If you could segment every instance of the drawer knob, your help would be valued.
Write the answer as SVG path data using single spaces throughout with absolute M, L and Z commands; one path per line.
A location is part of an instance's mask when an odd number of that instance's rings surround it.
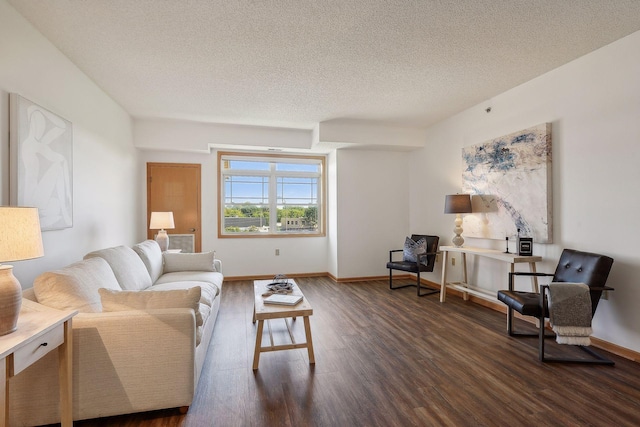
M 46 342 L 43 343 L 41 343 L 40 346 L 45 347 L 49 344 Z

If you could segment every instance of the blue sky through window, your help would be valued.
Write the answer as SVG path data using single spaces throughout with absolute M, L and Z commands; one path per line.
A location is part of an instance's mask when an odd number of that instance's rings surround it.
M 269 176 L 225 176 L 225 204 L 242 204 L 249 203 L 259 205 L 265 205 L 269 203 Z M 277 177 L 277 202 L 278 206 L 289 205 L 306 206 L 318 204 L 318 178 L 312 177 Z M 271 161 L 256 161 L 230 160 L 226 166 L 230 169 L 238 171 L 271 171 Z M 287 163 L 273 162 L 277 172 L 289 172 L 318 173 L 320 169 L 320 164 L 298 163 Z

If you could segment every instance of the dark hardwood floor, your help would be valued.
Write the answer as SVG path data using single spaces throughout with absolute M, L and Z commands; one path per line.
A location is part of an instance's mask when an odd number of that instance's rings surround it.
M 505 334 L 505 315 L 452 296 L 442 305 L 436 295 L 418 298 L 413 288 L 390 291 L 385 280 L 340 285 L 326 278 L 296 279 L 315 310 L 311 319 L 316 365 L 309 365 L 306 350 L 293 350 L 262 354 L 258 372 L 251 369 L 256 328 L 252 321 L 253 294 L 251 281 L 225 282 L 219 315 L 203 372 L 193 404 L 184 416 L 176 409 L 79 422 L 78 426 L 454 426 L 640 426 L 640 370 L 638 364 L 610 354 L 616 367 L 538 363 L 536 339 L 510 338 Z M 272 327 L 276 340 L 284 339 L 284 320 L 273 320 Z M 583 353 L 574 347 L 560 346 L 549 340 L 550 349 L 560 353 Z M 294 322 L 294 331 L 300 342 L 305 341 L 302 318 Z M 534 329 L 529 325 L 516 319 L 517 327 Z

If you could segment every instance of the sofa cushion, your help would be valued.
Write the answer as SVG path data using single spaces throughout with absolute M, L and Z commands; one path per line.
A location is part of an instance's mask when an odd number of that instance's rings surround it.
M 147 240 L 133 246 L 133 249 L 138 255 L 144 263 L 151 278 L 152 283 L 156 282 L 163 272 L 163 259 L 162 252 L 158 244 L 155 240 Z
M 203 323 L 203 319 L 199 309 L 200 308 L 201 288 L 198 286 L 187 289 L 177 289 L 153 292 L 139 291 L 115 291 L 107 289 L 100 289 L 99 292 L 104 312 L 124 311 L 133 310 L 146 310 L 172 308 L 188 308 L 193 309 L 196 316 L 196 325 L 200 327 Z
M 214 252 L 190 253 L 171 253 L 167 252 L 163 253 L 164 264 L 163 273 L 187 271 L 207 271 L 212 272 L 216 271 L 214 264 Z
M 142 290 L 152 285 L 151 278 L 144 263 L 134 250 L 126 246 L 119 246 L 91 252 L 83 257 L 86 259 L 97 257 L 105 259 L 111 267 L 122 289 L 127 290 Z
M 115 290 L 122 290 L 109 264 L 103 258 L 93 258 L 80 261 L 58 270 L 46 272 L 40 275 L 35 279 L 33 288 L 38 302 L 44 305 L 61 310 L 77 310 L 83 313 L 101 312 L 102 308 L 99 289 L 103 288 Z
M 212 283 L 217 286 L 219 290 L 221 290 L 224 278 L 222 274 L 217 272 L 184 271 L 186 272 L 181 272 L 165 273 L 155 282 L 154 286 L 161 284 L 186 281 L 196 281 Z
M 201 281 L 175 281 L 177 282 L 172 282 L 157 284 L 147 289 L 146 291 L 162 291 L 182 289 L 182 290 L 189 289 L 193 287 L 201 287 L 201 294 L 200 303 L 205 304 L 211 308 L 215 299 L 219 294 L 220 292 L 219 288 L 214 284 Z

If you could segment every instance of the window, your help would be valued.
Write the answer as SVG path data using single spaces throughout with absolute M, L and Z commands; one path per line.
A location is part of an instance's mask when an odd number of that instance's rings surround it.
M 324 172 L 325 158 L 317 156 L 268 155 L 220 152 L 218 156 L 219 184 L 219 205 L 221 210 L 218 223 L 219 237 L 325 236 L 324 225 Z

